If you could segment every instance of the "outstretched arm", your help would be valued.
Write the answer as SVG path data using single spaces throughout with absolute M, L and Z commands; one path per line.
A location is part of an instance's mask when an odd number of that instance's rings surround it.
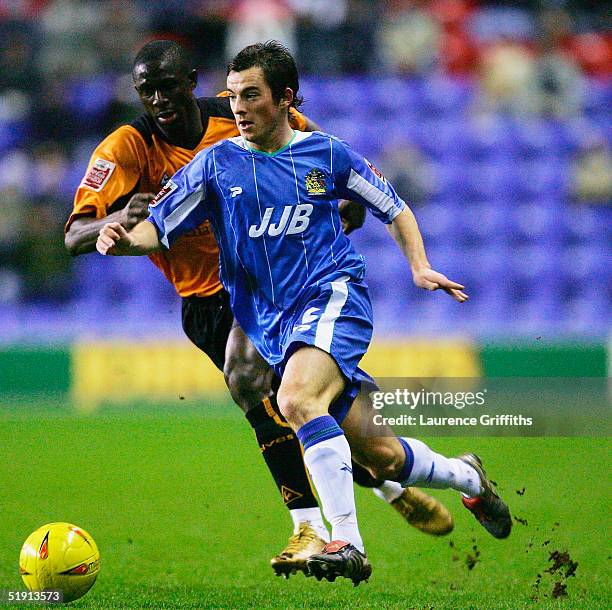
M 70 254 L 74 256 L 94 251 L 96 247 L 96 242 L 100 231 L 104 225 L 113 222 L 119 222 L 126 230 L 131 230 L 134 226 L 148 217 L 148 206 L 155 195 L 148 193 L 138 193 L 133 195 L 123 209 L 113 212 L 107 216 L 99 219 L 87 216 L 77 217 L 70 225 L 65 236 L 65 245 Z
M 135 256 L 144 255 L 160 249 L 161 245 L 156 229 L 151 222 L 144 221 L 136 225 L 129 233 L 119 222 L 114 222 L 106 224 L 100 231 L 96 244 L 96 248 L 102 255 L 131 256 Z
M 396 217 L 388 227 L 391 234 L 400 247 L 410 264 L 414 282 L 417 287 L 432 291 L 442 289 L 460 303 L 468 300 L 468 295 L 463 292 L 464 286 L 448 279 L 446 276 L 432 269 L 427 258 L 422 238 L 414 215 L 407 205 Z

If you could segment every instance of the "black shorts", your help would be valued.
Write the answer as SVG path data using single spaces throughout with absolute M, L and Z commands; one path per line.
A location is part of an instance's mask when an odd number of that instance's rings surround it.
M 183 297 L 182 302 L 182 327 L 188 338 L 201 350 L 208 355 L 218 369 L 223 372 L 226 345 L 234 320 L 230 305 L 229 295 L 224 289 L 209 297 Z

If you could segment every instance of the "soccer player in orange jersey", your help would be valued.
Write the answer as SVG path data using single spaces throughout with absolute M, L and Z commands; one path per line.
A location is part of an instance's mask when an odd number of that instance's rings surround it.
M 193 93 L 197 75 L 184 48 L 171 41 L 153 41 L 142 48 L 135 58 L 133 70 L 134 84 L 146 112 L 130 124 L 121 126 L 100 143 L 93 154 L 84 177 L 75 195 L 74 206 L 66 225 L 65 245 L 74 256 L 94 251 L 99 231 L 108 221 L 118 221 L 128 231 L 148 216 L 147 205 L 177 170 L 192 160 L 197 153 L 220 140 L 239 135 L 227 96 L 196 98 Z M 294 522 L 294 533 L 287 548 L 271 560 L 277 575 L 304 569 L 306 557 L 321 550 L 327 535 L 304 465 L 299 443 L 288 424 L 281 419 L 275 407 L 271 370 L 233 319 L 228 297 L 219 280 L 219 252 L 209 223 L 205 222 L 192 232 L 180 238 L 171 249 L 152 253 L 149 258 L 164 274 L 182 298 L 182 322 L 185 333 L 194 344 L 207 354 L 224 375 L 232 397 L 244 412 L 254 430 L 265 460 Z M 428 533 L 443 534 L 452 530 L 452 517 L 442 505 L 419 490 L 403 489 L 397 483 L 377 481 L 355 463 L 353 476 L 358 483 L 372 488 L 416 527 Z M 363 207 L 346 201 L 343 218 L 344 229 L 347 233 L 363 223 Z M 292 126 L 305 132 L 317 129 L 315 124 L 297 111 L 291 111 Z

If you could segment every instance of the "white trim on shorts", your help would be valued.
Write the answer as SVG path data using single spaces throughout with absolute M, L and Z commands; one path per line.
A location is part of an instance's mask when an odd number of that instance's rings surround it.
M 349 276 L 343 276 L 337 280 L 330 282 L 332 289 L 332 294 L 317 324 L 314 345 L 330 354 L 331 345 L 333 338 L 335 323 L 340 314 L 342 309 L 345 304 L 348 297 L 348 284 Z

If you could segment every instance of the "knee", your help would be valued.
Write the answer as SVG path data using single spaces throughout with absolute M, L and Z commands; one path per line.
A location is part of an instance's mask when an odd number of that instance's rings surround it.
M 245 411 L 261 401 L 269 392 L 268 369 L 257 364 L 240 358 L 228 358 L 224 366 L 224 375 L 226 384 L 234 401 Z
M 302 425 L 307 421 L 310 410 L 310 397 L 298 387 L 294 386 L 290 388 L 281 385 L 277 394 L 277 401 L 279 409 L 284 418 L 296 429 Z

